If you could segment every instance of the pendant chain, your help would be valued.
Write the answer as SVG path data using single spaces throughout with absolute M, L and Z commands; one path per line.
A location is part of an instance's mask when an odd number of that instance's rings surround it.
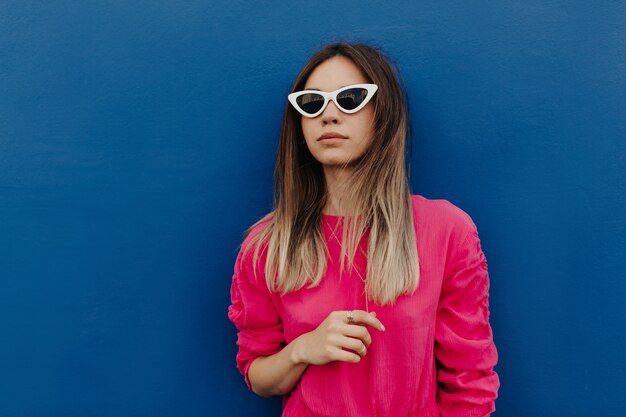
M 366 285 L 366 280 L 361 274 L 358 270 L 355 265 L 352 265 L 352 269 L 356 272 L 360 279 L 364 284 L 364 288 L 366 305 L 366 311 L 369 312 L 369 306 L 367 290 Z M 342 244 L 335 233 L 333 228 L 331 227 L 330 229 L 333 236 L 339 245 L 342 246 Z M 361 248 L 361 253 L 363 253 L 363 251 Z

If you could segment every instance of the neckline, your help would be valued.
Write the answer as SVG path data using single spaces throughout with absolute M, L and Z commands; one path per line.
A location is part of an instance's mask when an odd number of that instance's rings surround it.
M 341 221 L 347 217 L 345 216 L 344 216 L 329 214 L 322 213 L 321 216 L 322 220 L 327 223 L 331 223 L 335 224 Z

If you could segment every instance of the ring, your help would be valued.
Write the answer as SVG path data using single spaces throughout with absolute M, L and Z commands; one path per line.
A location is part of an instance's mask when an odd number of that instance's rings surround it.
M 365 345 L 363 345 L 361 350 L 358 351 L 358 353 L 359 355 L 365 352 L 366 348 Z
M 354 320 L 353 315 L 353 311 L 351 310 L 346 312 L 347 316 L 347 319 L 349 323 L 352 323 Z

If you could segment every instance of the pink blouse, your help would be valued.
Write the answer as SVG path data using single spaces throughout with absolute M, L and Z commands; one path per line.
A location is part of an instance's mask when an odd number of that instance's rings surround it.
M 308 365 L 292 392 L 283 397 L 283 417 L 358 416 L 483 417 L 495 411 L 495 401 L 500 384 L 498 375 L 494 370 L 498 357 L 489 320 L 489 279 L 486 260 L 481 248 L 476 226 L 468 214 L 446 200 L 431 200 L 419 195 L 412 195 L 420 274 L 419 288 L 412 294 L 399 297 L 393 305 L 380 306 L 369 299 L 369 307 L 386 328 L 384 333 L 368 326 L 372 341 L 367 353 L 358 364 L 336 361 L 323 365 Z M 339 276 L 340 246 L 330 229 L 341 239 L 340 216 L 323 215 L 323 229 L 330 255 L 327 271 L 320 285 L 310 289 L 304 288 L 284 296 L 269 291 L 265 282 L 264 257 L 260 256 L 255 279 L 251 251 L 244 257 L 239 253 L 234 270 L 228 316 L 238 330 L 236 363 L 249 388 L 248 369 L 255 357 L 275 354 L 300 335 L 314 330 L 333 310 L 366 309 L 363 280 L 348 267 L 340 281 Z M 357 256 L 355 267 L 365 278 L 366 258 Z M 243 248 L 251 236 L 260 230 L 261 224 L 243 241 Z M 368 241 L 364 237 L 360 244 L 365 248 Z

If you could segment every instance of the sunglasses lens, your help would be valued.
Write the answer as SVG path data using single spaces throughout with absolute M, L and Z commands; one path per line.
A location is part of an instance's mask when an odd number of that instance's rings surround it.
M 363 103 L 368 93 L 367 89 L 363 88 L 352 88 L 347 90 L 343 91 L 337 95 L 337 102 L 343 109 L 348 110 L 353 110 Z
M 296 99 L 298 106 L 305 112 L 309 114 L 314 114 L 318 112 L 322 107 L 324 103 L 324 97 L 318 94 L 312 93 L 308 93 L 300 96 Z

